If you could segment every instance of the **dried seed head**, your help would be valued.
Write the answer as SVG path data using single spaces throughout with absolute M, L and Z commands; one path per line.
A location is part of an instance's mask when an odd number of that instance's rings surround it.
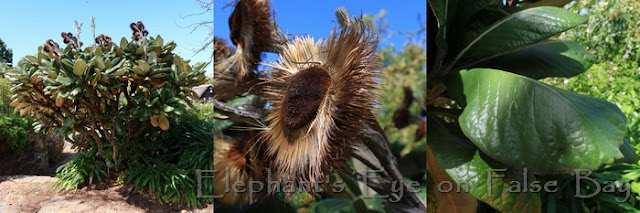
M 141 42 L 144 37 L 148 35 L 148 32 L 141 21 L 137 21 L 136 23 L 131 23 L 130 26 L 133 32 L 132 33 L 132 39 L 136 41 Z
M 413 117 L 410 112 L 409 108 L 413 102 L 414 98 L 412 89 L 408 87 L 403 87 L 404 97 L 403 101 L 393 114 L 392 118 L 393 124 L 394 122 L 395 127 L 400 129 L 405 127 L 409 125 L 412 121 Z
M 331 84 L 331 77 L 324 68 L 318 66 L 314 67 L 311 67 L 294 74 L 289 80 L 283 101 L 282 102 L 281 112 L 284 125 L 289 129 L 298 129 L 311 122 L 316 116 L 318 109 L 325 98 L 328 89 Z
M 217 62 L 227 58 L 232 54 L 232 50 L 228 45 L 227 47 L 227 42 L 223 39 L 218 37 L 214 37 L 214 62 Z
M 56 55 L 54 56 L 60 56 L 59 46 L 58 43 L 57 43 L 51 39 L 48 39 L 43 46 L 43 48 L 41 51 L 46 54 L 50 54 L 49 53 Z
M 267 117 L 268 127 L 262 136 L 266 149 L 266 155 L 273 162 L 272 166 L 284 181 L 308 181 L 313 184 L 324 178 L 323 172 L 342 168 L 352 146 L 363 133 L 361 127 L 363 120 L 372 119 L 373 103 L 376 97 L 372 90 L 376 87 L 377 63 L 375 53 L 375 39 L 367 29 L 361 28 L 357 29 L 351 26 L 365 26 L 361 24 L 354 24 L 333 32 L 329 39 L 316 42 L 311 37 L 297 37 L 284 48 L 277 63 L 266 63 L 275 70 L 266 76 L 263 96 L 272 106 Z
M 232 65 L 236 67 L 234 75 L 236 87 L 242 82 L 252 78 L 253 70 L 257 67 L 257 63 L 261 60 L 261 54 L 269 49 L 274 42 L 273 24 L 270 11 L 271 6 L 269 0 L 246 0 L 236 2 L 234 10 L 230 16 L 228 21 L 230 30 L 230 40 L 236 47 L 236 53 L 220 66 L 228 66 Z
M 111 38 L 110 37 L 103 34 L 101 34 L 95 38 L 95 43 L 101 46 L 106 46 L 111 42 Z
M 257 179 L 262 180 L 257 173 L 255 163 L 252 159 L 255 152 L 250 151 L 255 142 L 255 133 L 250 132 L 241 139 L 236 139 L 228 137 L 218 137 L 214 138 L 214 195 L 217 196 L 216 201 L 229 206 L 238 207 L 247 205 L 258 199 L 264 198 L 267 194 L 264 192 L 227 190 L 230 185 L 244 184 L 245 186 Z

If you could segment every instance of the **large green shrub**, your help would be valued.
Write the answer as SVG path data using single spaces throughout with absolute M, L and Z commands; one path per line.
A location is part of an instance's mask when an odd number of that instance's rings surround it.
M 110 37 L 101 35 L 96 38 L 94 44 L 82 49 L 82 42 L 70 33 L 62 33 L 63 40 L 67 46 L 61 49 L 57 43 L 50 39 L 42 46 L 34 56 L 27 55 L 12 71 L 14 100 L 12 104 L 21 115 L 32 115 L 43 128 L 55 127 L 62 130 L 64 134 L 78 134 L 88 142 L 74 144 L 84 149 L 96 146 L 102 158 L 111 159 L 117 164 L 120 143 L 131 140 L 145 133 L 147 126 L 159 127 L 166 131 L 169 127 L 169 118 L 184 113 L 187 106 L 187 97 L 193 97 L 192 87 L 206 82 L 204 63 L 200 63 L 192 67 L 178 55 L 172 52 L 177 45 L 173 42 L 166 42 L 159 36 L 146 38 L 148 34 L 141 22 L 131 24 L 133 40 L 122 38 L 119 43 L 112 42 Z M 103 152 L 106 142 L 110 146 L 111 152 Z
M 159 201 L 164 202 L 175 202 L 184 200 L 189 207 L 200 206 L 200 201 L 210 202 L 212 199 L 197 199 L 196 194 L 198 177 L 197 176 L 198 170 L 203 170 L 202 175 L 207 176 L 213 168 L 212 156 L 213 150 L 213 121 L 199 119 L 202 116 L 199 111 L 189 111 L 185 114 L 177 117 L 171 121 L 172 128 L 165 132 L 153 132 L 127 144 L 124 149 L 128 157 L 126 161 L 127 170 L 124 172 L 125 182 L 133 184 L 136 189 L 156 193 Z M 213 182 L 205 177 L 201 179 L 201 191 L 203 195 L 211 195 L 213 191 Z

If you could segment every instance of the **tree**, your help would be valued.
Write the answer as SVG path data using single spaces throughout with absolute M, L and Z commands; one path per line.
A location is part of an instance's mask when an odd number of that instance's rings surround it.
M 123 37 L 117 45 L 109 36 L 99 35 L 95 40 L 95 44 L 82 49 L 83 43 L 71 33 L 62 33 L 63 42 L 68 45 L 62 50 L 57 43 L 51 39 L 38 48 L 37 56 L 28 55 L 11 70 L 14 87 L 12 91 L 15 95 L 11 104 L 21 116 L 30 115 L 39 123 L 36 129 L 56 129 L 67 135 L 67 139 L 84 150 L 96 147 L 102 158 L 118 164 L 119 144 L 126 143 L 143 134 L 149 125 L 165 130 L 169 129 L 169 118 L 184 113 L 188 104 L 187 97 L 195 97 L 190 88 L 208 81 L 204 75 L 204 62 L 191 67 L 188 62 L 172 52 L 177 45 L 173 42 L 165 42 L 161 36 L 150 37 L 141 21 L 129 25 L 133 31 L 131 41 Z M 107 147 L 111 152 L 103 151 Z
M 548 85 L 536 80 L 548 77 L 573 77 L 583 72 L 592 65 L 596 58 L 576 42 L 552 39 L 556 35 L 586 22 L 586 18 L 561 8 L 547 6 L 527 8 L 503 6 L 503 1 L 456 1 L 445 4 L 441 1 L 429 0 L 429 6 L 438 27 L 436 36 L 429 38 L 437 50 L 434 55 L 429 55 L 427 106 L 428 128 L 428 168 L 435 185 L 451 180 L 462 188 L 464 193 L 433 191 L 438 210 L 476 211 L 476 198 L 501 212 L 540 212 L 543 208 L 543 202 L 539 194 L 524 191 L 510 192 L 509 187 L 524 180 L 547 179 L 551 173 L 570 173 L 577 169 L 595 169 L 624 157 L 623 161 L 635 163 L 628 159 L 637 158 L 634 153 L 620 152 L 630 145 L 624 141 L 626 117 L 616 105 L 602 100 L 577 94 Z
M 0 39 L 0 65 L 2 65 L 6 64 L 11 65 L 13 56 L 12 49 L 8 48 L 7 47 L 5 43 Z

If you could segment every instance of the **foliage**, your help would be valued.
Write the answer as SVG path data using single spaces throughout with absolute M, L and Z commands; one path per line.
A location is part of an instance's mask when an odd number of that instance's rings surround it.
M 586 12 L 586 16 L 588 20 L 587 24 L 579 26 L 563 34 L 561 38 L 574 40 L 596 55 L 599 61 L 603 62 L 610 61 L 620 65 L 624 62 L 632 63 L 640 60 L 640 54 L 636 51 L 640 46 L 640 31 L 637 27 L 640 15 L 640 2 L 633 0 L 608 0 L 604 1 L 596 0 L 577 0 L 568 5 L 568 9 L 577 12 Z
M 64 190 L 75 190 L 87 185 L 101 182 L 107 178 L 107 166 L 99 159 L 95 155 L 96 151 L 95 148 L 85 153 L 78 153 L 68 162 L 61 166 L 56 170 L 57 174 L 57 180 L 53 188 Z
M 210 104 L 198 102 L 194 102 L 196 103 L 192 103 L 192 104 L 188 110 L 191 111 L 190 115 L 198 116 L 196 117 L 198 118 L 192 118 L 194 119 L 203 121 L 210 120 L 214 120 L 214 110 L 212 106 Z
M 12 64 L 13 55 L 12 50 L 13 49 L 7 48 L 7 47 L 5 43 L 0 38 L 0 65 L 11 64 Z
M 11 85 L 8 79 L 0 77 L 0 114 L 11 114 L 13 113 L 13 109 L 10 105 L 11 101 L 12 101 L 10 93 Z
M 127 177 L 126 182 L 132 182 L 136 189 L 144 189 L 157 194 L 157 197 L 160 202 L 177 202 L 181 199 L 183 191 L 186 194 L 186 199 L 187 205 L 191 207 L 196 206 L 195 190 L 195 182 L 187 176 L 186 170 L 180 168 L 174 164 L 151 161 L 147 164 L 135 166 L 129 169 L 125 174 Z
M 0 114 L 0 151 L 5 147 L 10 151 L 17 151 L 23 148 L 28 141 L 32 120 L 28 118 L 24 118 L 18 117 L 14 115 Z
M 640 207 L 640 191 L 638 179 L 640 172 L 640 165 L 636 164 L 616 164 L 605 166 L 597 172 L 582 171 L 579 178 L 574 174 L 560 174 L 543 177 L 542 181 L 557 181 L 558 188 L 556 193 L 552 193 L 542 192 L 543 206 L 549 212 L 636 212 Z M 578 196 L 593 196 L 585 199 Z
M 627 135 L 632 145 L 637 145 L 640 141 L 640 103 L 638 99 L 640 92 L 640 72 L 638 64 L 640 57 L 635 49 L 640 48 L 640 31 L 637 27 L 640 7 L 640 2 L 624 0 L 602 1 L 581 0 L 570 4 L 568 8 L 574 11 L 587 11 L 588 24 L 576 28 L 566 32 L 560 37 L 575 40 L 596 55 L 599 63 L 593 66 L 583 74 L 571 79 L 553 78 L 546 81 L 558 87 L 606 100 L 617 104 L 627 116 Z M 640 151 L 640 146 L 635 148 Z
M 172 128 L 165 132 L 153 132 L 131 143 L 127 143 L 125 150 L 131 150 L 125 152 L 127 157 L 126 164 L 128 169 L 124 173 L 124 182 L 133 184 L 136 189 L 149 191 L 157 194 L 158 200 L 162 202 L 177 202 L 183 199 L 189 207 L 199 206 L 202 200 L 210 203 L 209 199 L 196 199 L 197 183 L 197 170 L 213 170 L 212 158 L 213 148 L 213 123 L 209 120 L 201 120 L 201 112 L 196 110 L 186 113 L 171 121 Z M 205 177 L 201 179 L 202 195 L 211 195 L 213 191 L 213 183 Z M 211 175 L 205 171 L 201 175 Z
M 211 203 L 211 199 L 196 198 L 198 180 L 197 175 L 198 170 L 205 170 L 202 175 L 211 175 L 206 172 L 212 170 L 213 165 L 211 157 L 213 150 L 213 123 L 209 120 L 201 120 L 202 115 L 197 111 L 190 111 L 170 120 L 172 128 L 167 131 L 151 131 L 147 134 L 126 143 L 122 143 L 122 171 L 118 173 L 116 182 L 122 184 L 132 184 L 136 190 L 147 191 L 155 194 L 160 203 L 174 202 L 184 202 L 189 207 L 199 207 L 202 201 Z M 67 190 L 74 190 L 89 184 L 96 184 L 106 180 L 108 172 L 118 172 L 110 169 L 103 159 L 96 157 L 97 148 L 93 147 L 85 152 L 79 153 L 69 162 L 58 168 L 56 188 Z M 205 177 L 201 179 L 202 195 L 211 195 L 213 191 L 213 183 Z
M 65 49 L 59 49 L 57 43 L 50 39 L 45 45 L 38 48 L 38 53 L 34 56 L 26 56 L 12 71 L 14 100 L 12 104 L 20 114 L 33 116 L 42 128 L 58 127 L 65 135 L 78 134 L 89 140 L 89 144 L 75 143 L 84 150 L 96 146 L 99 155 L 118 163 L 118 147 L 122 141 L 129 141 L 143 134 L 149 124 L 165 130 L 169 128 L 169 118 L 183 114 L 188 104 L 186 98 L 193 95 L 190 88 L 203 83 L 207 80 L 204 74 L 204 63 L 197 64 L 192 68 L 188 62 L 172 52 L 177 45 L 173 42 L 165 43 L 161 36 L 147 38 L 147 32 L 141 22 L 132 23 L 133 39 L 129 41 L 123 37 L 118 44 L 111 42 L 111 37 L 100 35 L 95 40 L 95 44 L 82 49 L 82 43 L 70 33 L 62 33 L 63 41 L 68 44 Z M 103 152 L 103 141 L 108 141 L 113 153 Z
M 419 182 L 422 187 L 426 184 L 425 155 L 426 138 L 422 137 L 426 134 L 426 128 L 421 126 L 424 122 L 424 115 L 420 115 L 422 100 L 427 97 L 424 89 L 426 86 L 426 78 L 424 78 L 426 70 L 426 53 L 425 49 L 417 44 L 407 43 L 402 50 L 396 51 L 391 45 L 378 51 L 384 67 L 382 71 L 384 76 L 380 81 L 378 108 L 375 114 L 380 126 L 385 130 L 393 152 L 400 165 L 400 170 L 404 176 Z M 393 118 L 395 112 L 401 110 L 403 102 L 403 87 L 411 88 L 412 93 L 410 95 L 414 96 L 416 101 L 409 104 L 408 109 L 410 115 L 406 121 L 401 121 L 409 126 L 399 127 L 393 124 L 399 121 Z M 426 196 L 422 198 L 426 201 Z
M 540 194 L 523 191 L 515 192 L 507 191 L 509 186 L 524 181 L 546 180 L 550 173 L 569 173 L 576 169 L 596 169 L 624 156 L 620 150 L 625 132 L 625 116 L 617 106 L 605 101 L 556 88 L 536 80 L 549 77 L 572 77 L 585 72 L 597 58 L 576 42 L 551 39 L 556 35 L 585 23 L 588 19 L 561 8 L 551 7 L 536 7 L 524 9 L 520 7 L 505 7 L 502 1 L 493 0 L 481 1 L 455 1 L 446 5 L 442 1 L 430 0 L 429 7 L 437 21 L 437 36 L 428 38 L 437 46 L 437 53 L 429 56 L 427 104 L 428 128 L 428 148 L 434 155 L 429 158 L 429 174 L 444 172 L 445 176 L 432 176 L 435 184 L 452 178 L 470 195 L 499 211 L 508 212 L 540 212 L 543 208 L 543 198 Z M 466 193 L 451 193 L 435 192 L 447 198 L 436 202 L 438 209 L 450 207 L 455 204 L 447 202 L 461 199 Z M 497 173 L 496 169 L 507 169 Z M 522 172 L 523 167 L 527 169 L 527 173 Z M 485 184 L 490 180 L 492 185 Z
M 22 118 L 12 113 L 13 109 L 9 105 L 11 101 L 10 93 L 9 93 L 11 86 L 8 79 L 0 77 L 0 150 L 6 149 L 8 151 L 17 151 L 23 148 L 23 146 L 27 143 L 29 136 L 32 122 L 33 122 L 31 118 Z
M 626 136 L 631 146 L 635 147 L 635 152 L 640 154 L 640 114 L 640 104 L 638 97 L 640 90 L 640 74 L 637 60 L 639 56 L 635 50 L 640 44 L 637 36 L 640 32 L 636 26 L 640 15 L 637 10 L 640 5 L 637 1 L 616 0 L 612 1 L 596 1 L 582 0 L 570 4 L 568 8 L 577 12 L 586 10 L 586 16 L 589 20 L 587 25 L 581 26 L 564 33 L 561 37 L 575 40 L 588 49 L 598 57 L 598 63 L 582 74 L 570 79 L 560 78 L 551 78 L 543 80 L 558 87 L 612 102 L 619 106 L 627 118 L 626 129 Z M 557 200 L 559 210 L 563 208 L 577 210 L 588 209 L 604 211 L 609 211 L 613 210 L 618 212 L 635 211 L 639 208 L 640 198 L 638 194 L 640 190 L 637 186 L 639 181 L 637 159 L 622 161 L 634 164 L 614 164 L 594 172 L 591 176 L 603 186 L 605 181 L 625 181 L 620 185 L 634 194 L 627 200 L 622 199 L 627 195 L 616 193 L 603 193 L 590 199 L 572 199 L 569 195 L 576 190 L 573 184 L 559 190 L 568 194 L 567 196 L 553 197 Z M 566 181 L 575 181 L 576 176 L 563 175 L 558 179 Z M 614 198 L 625 202 L 611 202 Z M 580 203 L 578 207 L 567 204 Z M 594 187 L 590 189 L 584 189 L 590 192 Z
M 627 118 L 626 129 L 628 130 L 626 135 L 632 145 L 636 145 L 636 152 L 640 151 L 640 147 L 637 146 L 640 141 L 640 100 L 638 99 L 640 92 L 640 75 L 638 75 L 638 69 L 637 65 L 618 65 L 607 63 L 601 63 L 593 66 L 583 74 L 570 79 L 556 78 L 545 79 L 545 81 L 557 87 L 609 101 L 619 106 Z

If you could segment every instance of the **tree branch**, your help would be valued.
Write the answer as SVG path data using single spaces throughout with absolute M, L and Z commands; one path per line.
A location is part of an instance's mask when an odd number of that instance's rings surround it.
M 214 111 L 230 117 L 232 120 L 239 121 L 251 124 L 257 125 L 261 125 L 263 119 L 266 117 L 258 112 L 248 111 L 232 107 L 220 101 L 213 99 Z

